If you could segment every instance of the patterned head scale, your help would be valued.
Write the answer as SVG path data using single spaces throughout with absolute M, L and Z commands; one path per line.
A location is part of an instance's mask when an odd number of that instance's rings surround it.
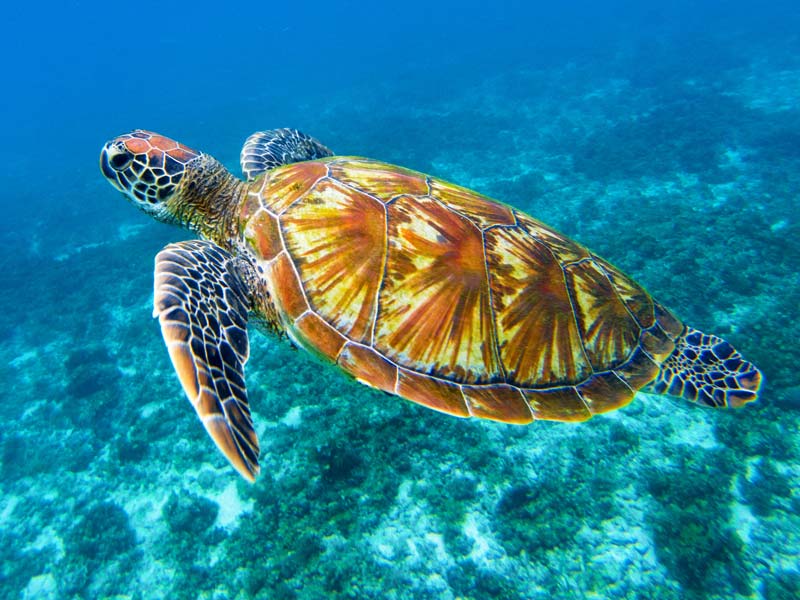
M 199 157 L 201 153 L 163 136 L 143 130 L 136 130 L 131 133 L 122 135 L 106 143 L 101 151 L 100 166 L 107 179 L 118 189 L 131 198 L 134 203 L 146 212 L 159 216 L 163 215 L 163 204 L 175 191 L 189 163 Z

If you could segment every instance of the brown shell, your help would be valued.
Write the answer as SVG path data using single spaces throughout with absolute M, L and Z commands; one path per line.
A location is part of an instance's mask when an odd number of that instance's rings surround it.
M 334 362 L 363 383 L 447 413 L 519 423 L 540 419 L 576 421 L 623 406 L 658 373 L 660 363 L 671 353 L 683 325 L 650 298 L 646 291 L 618 270 L 573 241 L 519 211 L 468 190 L 430 177 L 373 160 L 339 157 L 276 168 L 254 184 L 243 210 L 244 236 L 263 269 L 284 328 L 297 342 Z

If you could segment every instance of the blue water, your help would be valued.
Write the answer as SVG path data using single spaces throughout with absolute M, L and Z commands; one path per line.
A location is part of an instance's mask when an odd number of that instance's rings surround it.
M 381 7 L 348 1 L 224 9 L 214 3 L 50 3 L 5 8 L 0 33 L 3 68 L 0 218 L 0 378 L 0 597 L 7 598 L 630 598 L 800 598 L 800 386 L 796 351 L 800 328 L 800 4 L 773 0 L 766 9 L 745 1 L 503 3 L 415 1 Z M 165 244 L 191 235 L 154 222 L 125 202 L 101 177 L 96 158 L 106 139 L 138 127 L 156 130 L 216 156 L 236 173 L 242 141 L 254 130 L 297 126 L 340 153 L 369 156 L 425 171 L 511 203 L 579 240 L 629 273 L 689 324 L 724 336 L 762 369 L 767 381 L 759 404 L 722 413 L 643 393 L 625 409 L 578 425 L 539 422 L 526 428 L 456 419 L 360 387 L 281 342 L 254 332 L 247 374 L 253 413 L 262 442 L 262 476 L 254 486 L 241 481 L 211 444 L 183 396 L 151 314 L 153 257 Z

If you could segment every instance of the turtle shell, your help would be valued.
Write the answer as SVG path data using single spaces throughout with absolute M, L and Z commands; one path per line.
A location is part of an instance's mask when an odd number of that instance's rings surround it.
M 282 326 L 297 343 L 328 359 L 365 384 L 448 413 L 524 424 L 535 419 L 580 421 L 627 404 L 638 390 L 656 378 L 661 362 L 671 353 L 684 325 L 653 301 L 642 287 L 579 244 L 517 210 L 469 190 L 409 170 L 367 159 L 339 157 L 280 166 L 252 184 L 241 214 L 242 233 L 264 276 Z

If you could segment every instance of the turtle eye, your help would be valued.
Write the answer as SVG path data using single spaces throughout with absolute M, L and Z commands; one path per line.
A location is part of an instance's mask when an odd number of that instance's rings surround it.
M 126 151 L 122 150 L 112 154 L 109 158 L 109 162 L 112 168 L 118 171 L 125 169 L 132 162 L 133 158 L 131 154 Z

